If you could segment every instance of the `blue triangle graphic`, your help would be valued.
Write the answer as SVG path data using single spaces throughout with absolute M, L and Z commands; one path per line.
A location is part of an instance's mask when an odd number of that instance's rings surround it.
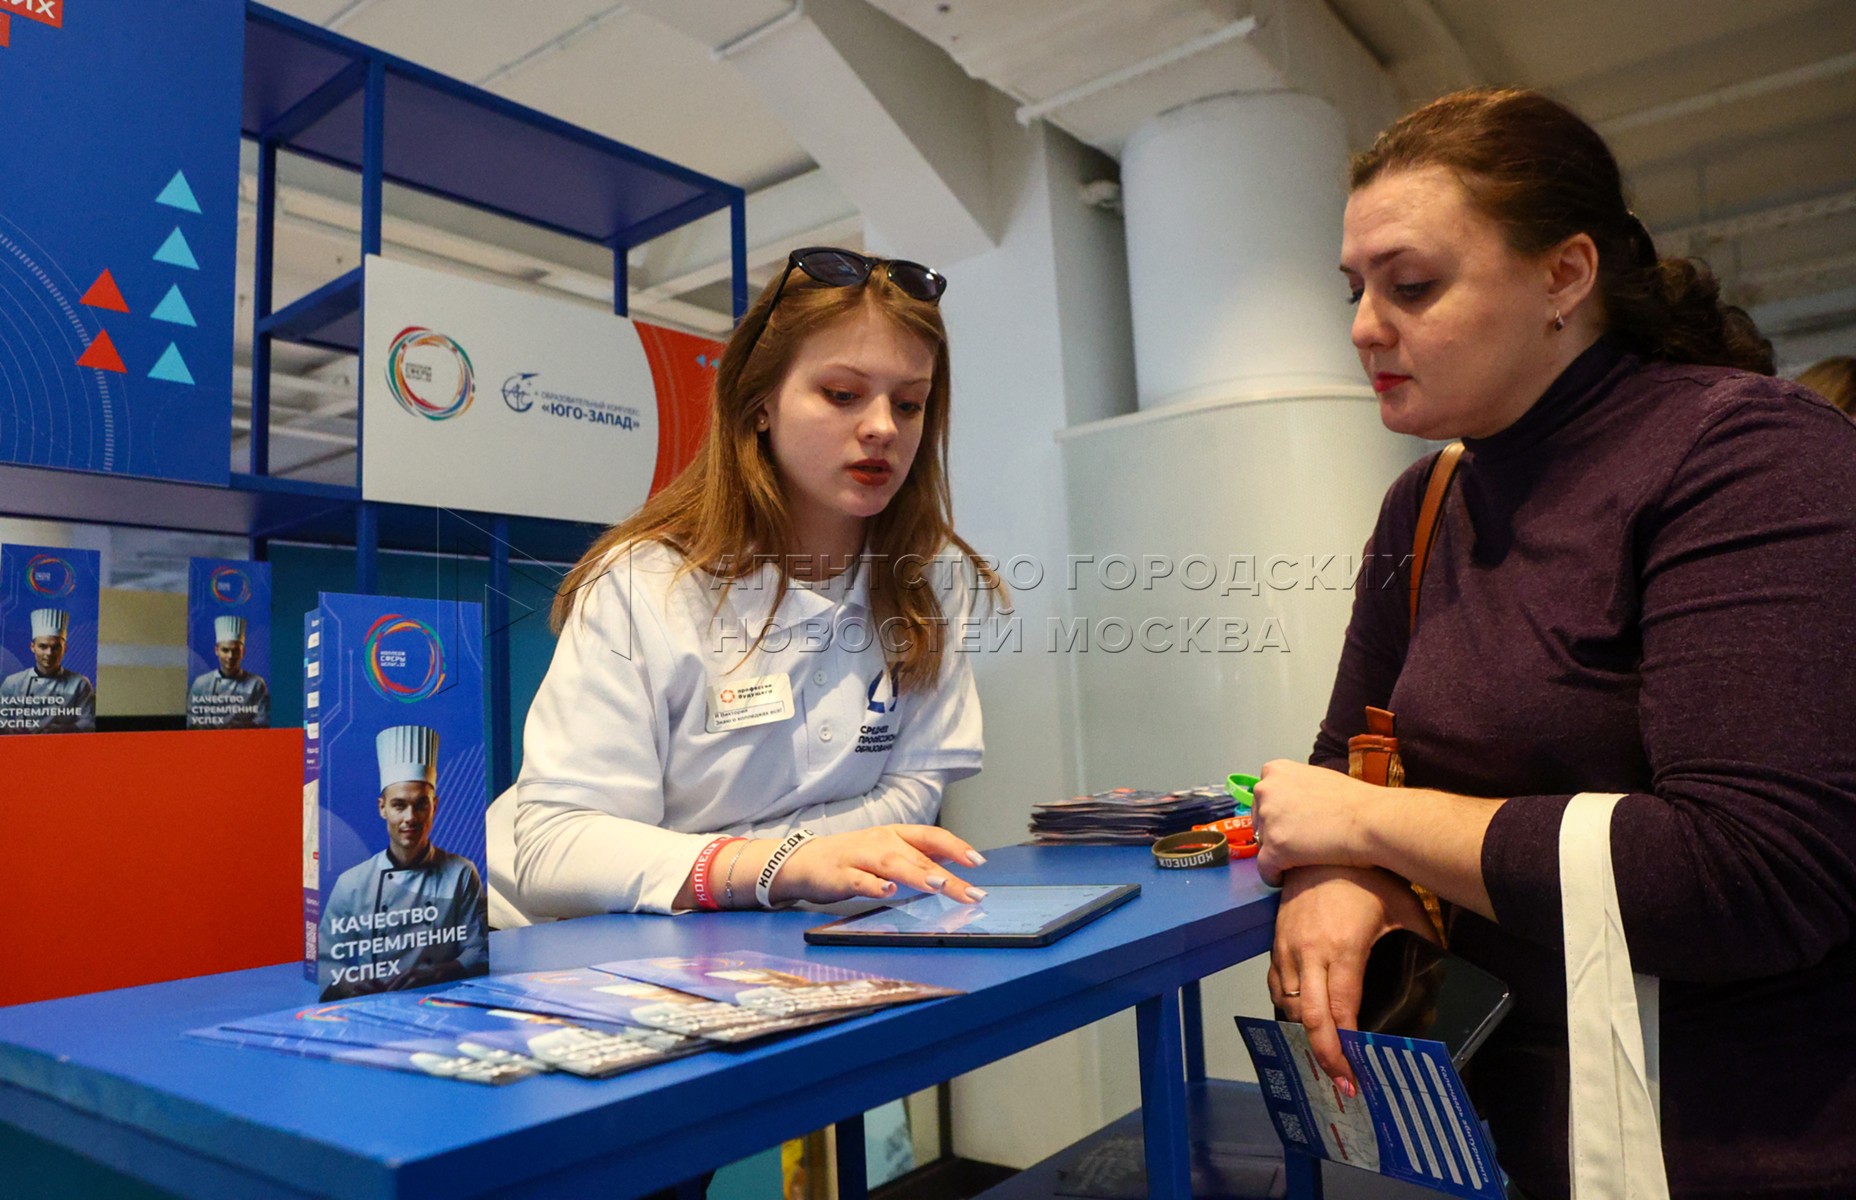
M 197 200 L 183 172 L 179 170 L 156 199 L 156 203 L 196 214 L 202 213 Z
M 194 385 L 195 381 L 175 344 L 171 343 L 149 373 L 149 377 L 187 385 Z
M 150 314 L 152 319 L 197 328 L 197 323 L 177 284 L 172 286 L 167 294 Z
M 155 261 L 195 270 L 199 269 L 199 265 L 187 241 L 177 226 L 153 256 Z

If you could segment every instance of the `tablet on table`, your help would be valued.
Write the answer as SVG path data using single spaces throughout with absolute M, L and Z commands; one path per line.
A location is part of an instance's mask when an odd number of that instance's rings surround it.
M 962 904 L 939 895 L 926 895 L 806 930 L 807 943 L 826 945 L 956 946 L 965 947 L 1035 947 L 1049 944 L 1140 894 L 1139 884 L 1117 885 L 1058 885 L 994 886 L 978 904 Z

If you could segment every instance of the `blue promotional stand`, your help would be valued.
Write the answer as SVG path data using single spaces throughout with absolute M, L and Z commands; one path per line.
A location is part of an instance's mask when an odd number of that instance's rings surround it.
M 358 483 L 363 446 L 358 443 L 356 487 L 280 479 L 270 474 L 270 373 L 273 342 L 284 341 L 361 352 L 363 269 L 358 268 L 275 311 L 272 292 L 278 153 L 289 151 L 360 174 L 362 255 L 381 252 L 382 188 L 389 181 L 604 246 L 613 254 L 614 312 L 627 313 L 627 253 L 632 248 L 723 209 L 730 215 L 734 315 L 747 305 L 745 194 L 741 188 L 695 172 L 255 3 L 246 5 L 242 128 L 259 149 L 249 472 L 232 472 L 228 486 L 0 463 L 0 515 L 212 533 L 247 538 L 260 559 L 271 539 L 356 549 L 356 592 L 375 593 L 380 549 L 461 552 L 488 560 L 487 621 L 494 792 L 513 781 L 508 628 L 511 546 L 538 562 L 575 562 L 599 531 L 597 525 L 487 513 L 453 513 L 363 500 Z

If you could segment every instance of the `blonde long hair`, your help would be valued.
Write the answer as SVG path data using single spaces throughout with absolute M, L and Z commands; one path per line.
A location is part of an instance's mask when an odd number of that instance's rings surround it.
M 871 311 L 933 348 L 935 361 L 919 448 L 901 487 L 883 511 L 868 520 L 866 531 L 871 609 L 900 691 L 929 686 L 937 679 L 945 644 L 945 615 L 927 573 L 934 556 L 955 547 L 974 572 L 975 585 L 1003 596 L 998 576 L 952 528 L 951 501 L 945 473 L 951 398 L 947 336 L 937 305 L 911 298 L 897 288 L 879 267 L 861 286 L 826 286 L 792 266 L 777 310 L 771 307 L 779 277 L 767 285 L 732 333 L 717 368 L 706 437 L 694 461 L 637 512 L 603 533 L 563 581 L 551 608 L 551 627 L 558 633 L 574 614 L 582 589 L 598 580 L 621 548 L 656 541 L 678 552 L 685 561 L 677 574 L 699 569 L 725 581 L 717 606 L 731 585 L 770 560 L 781 568 L 769 620 L 788 591 L 794 539 L 791 517 L 766 437 L 755 429 L 757 415 L 777 392 L 805 339 L 836 322 Z

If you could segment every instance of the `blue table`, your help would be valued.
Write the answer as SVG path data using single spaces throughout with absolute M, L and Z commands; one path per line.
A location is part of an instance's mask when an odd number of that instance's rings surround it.
M 1049 948 L 975 950 L 806 947 L 802 931 L 827 919 L 804 911 L 667 918 L 621 914 L 505 932 L 492 939 L 496 971 L 555 969 L 627 957 L 713 953 L 752 948 L 965 989 L 961 996 L 888 1010 L 737 1052 L 710 1052 L 599 1083 L 547 1075 L 497 1090 L 182 1039 L 188 1029 L 315 1000 L 294 964 L 0 1009 L 0 1120 L 185 1196 L 399 1198 L 628 1196 L 648 1192 L 971 1070 L 1132 1006 L 1136 1011 L 1151 1196 L 1187 1198 L 1186 1079 L 1204 1077 L 1196 980 L 1269 949 L 1276 900 L 1247 861 L 1226 869 L 1160 871 L 1143 847 L 1014 847 L 992 852 L 988 866 L 962 873 L 982 884 L 1140 882 L 1143 895 Z M 843 1195 L 861 1194 L 861 1138 L 840 1138 L 850 1173 Z

